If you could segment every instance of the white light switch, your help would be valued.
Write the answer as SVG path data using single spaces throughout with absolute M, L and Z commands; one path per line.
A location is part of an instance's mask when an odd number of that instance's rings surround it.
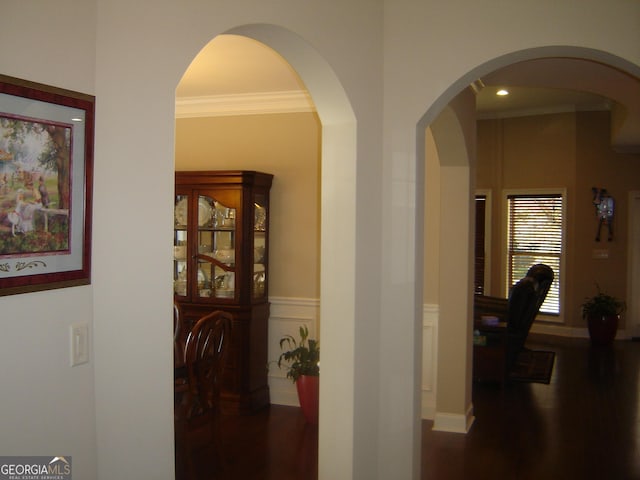
M 83 323 L 81 324 L 74 324 L 70 326 L 70 354 L 71 366 L 76 366 L 89 362 L 89 331 L 88 324 Z

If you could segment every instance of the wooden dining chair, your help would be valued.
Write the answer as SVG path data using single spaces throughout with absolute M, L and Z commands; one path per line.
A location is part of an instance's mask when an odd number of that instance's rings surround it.
M 215 455 L 220 452 L 217 445 L 218 402 L 223 371 L 230 335 L 232 316 L 229 312 L 215 311 L 199 319 L 188 334 L 185 347 L 183 367 L 176 367 L 175 386 L 175 435 L 176 457 L 176 478 L 197 479 L 193 451 L 197 448 L 210 446 Z
M 174 365 L 177 367 L 184 365 L 184 359 L 186 340 L 186 336 L 184 333 L 184 327 L 181 308 L 179 304 L 174 300 L 173 311 L 174 343 Z

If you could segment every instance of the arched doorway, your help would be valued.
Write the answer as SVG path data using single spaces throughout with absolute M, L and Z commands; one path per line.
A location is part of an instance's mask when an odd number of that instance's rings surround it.
M 356 160 L 355 139 L 355 119 L 344 90 L 329 66 L 303 39 L 281 28 L 270 25 L 249 25 L 231 29 L 225 33 L 251 38 L 277 51 L 299 75 L 314 101 L 322 127 L 321 142 L 321 177 L 320 208 L 321 213 L 320 270 L 322 296 L 320 309 L 325 320 L 321 322 L 321 337 L 324 350 L 338 353 L 323 356 L 321 383 L 320 455 L 332 456 L 332 462 L 319 462 L 327 478 L 342 476 L 353 468 L 353 457 L 345 454 L 353 450 L 353 370 L 343 368 L 353 356 L 353 337 L 347 333 L 353 331 L 353 313 L 354 293 L 355 269 L 353 262 L 355 247 L 355 201 L 349 189 L 340 189 L 339 180 L 353 181 Z M 339 389 L 342 394 L 339 398 L 327 393 Z M 340 211 L 340 218 L 326 213 Z M 330 239 L 340 237 L 339 245 Z M 307 255 L 315 256 L 317 252 L 309 251 Z M 342 387 L 346 384 L 351 385 L 351 389 Z
M 452 117 L 450 108 L 460 105 L 458 95 L 476 80 L 496 72 L 506 72 L 505 68 L 521 62 L 529 62 L 535 68 L 535 61 L 567 63 L 579 61 L 599 65 L 604 73 L 599 79 L 608 78 L 615 73 L 633 77 L 637 83 L 639 70 L 638 66 L 603 52 L 580 48 L 560 47 L 548 47 L 515 52 L 492 60 L 471 71 L 449 88 L 427 112 L 417 126 L 418 146 L 424 145 L 425 129 L 431 125 L 440 165 L 443 169 L 454 164 L 467 171 L 461 174 L 456 182 L 447 187 L 455 189 L 459 195 L 471 200 L 474 182 L 472 172 L 474 164 L 475 118 L 468 115 L 469 102 L 461 109 L 466 113 Z M 462 283 L 458 284 L 456 298 L 448 298 L 442 289 L 442 282 L 447 280 L 447 269 L 456 264 L 458 258 L 464 257 L 470 260 L 468 242 L 460 242 L 456 256 L 439 255 L 439 276 L 441 283 L 438 299 L 441 319 L 444 312 L 453 312 L 455 308 L 459 309 L 455 322 L 458 327 L 447 326 L 444 331 L 441 327 L 437 347 L 438 381 L 437 386 L 436 425 L 445 430 L 466 432 L 473 421 L 473 407 L 471 402 L 470 361 L 471 340 L 469 319 L 471 290 Z M 553 78 L 543 78 L 539 75 L 533 75 L 534 69 L 528 71 L 528 86 L 553 86 Z M 609 98 L 616 98 L 615 88 L 620 88 L 620 84 L 609 81 L 599 85 L 605 90 L 595 91 L 607 96 L 607 83 L 609 88 Z M 577 89 L 584 88 L 584 82 L 574 84 L 562 75 L 554 86 Z M 461 132 L 457 141 L 463 142 L 468 153 L 465 161 L 461 164 L 457 161 L 466 157 L 455 153 L 463 147 L 462 143 L 456 146 L 451 134 L 457 131 Z M 447 244 L 456 237 L 440 235 L 441 243 Z M 442 121 L 457 128 L 441 129 L 437 128 Z M 456 212 L 464 216 L 465 211 L 472 215 L 471 208 L 463 207 Z M 450 225 L 442 225 L 445 220 L 440 219 L 440 230 L 445 233 Z M 467 299 L 466 309 L 456 305 L 462 298 Z M 464 369 L 450 361 L 464 359 Z M 461 223 L 461 228 L 468 224 L 472 217 L 466 217 Z M 418 149 L 418 158 L 421 162 L 425 154 Z M 471 265 L 467 263 L 466 268 L 460 266 L 463 272 L 468 272 Z M 439 412 L 448 412 L 439 417 Z M 453 319 L 449 314 L 448 323 Z M 458 339 L 455 334 L 462 334 Z

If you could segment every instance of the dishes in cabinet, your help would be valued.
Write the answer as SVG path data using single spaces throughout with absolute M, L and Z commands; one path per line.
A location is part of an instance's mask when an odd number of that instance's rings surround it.
M 230 208 L 225 206 L 216 200 L 214 204 L 215 207 L 212 212 L 213 218 L 213 223 L 215 228 L 227 229 L 231 229 L 235 228 L 235 218 L 236 212 L 235 208 Z
M 174 213 L 174 219 L 176 225 L 183 226 L 187 224 L 188 200 L 187 198 L 183 198 L 177 202 L 175 206 Z
M 266 210 L 267 209 L 256 203 L 255 202 L 254 221 L 254 229 L 257 231 L 266 231 Z
M 211 245 L 202 244 L 204 245 L 198 245 L 198 253 L 204 255 L 212 256 L 213 254 Z
M 198 269 L 197 274 L 197 284 L 199 289 L 201 289 L 205 288 L 207 281 L 207 279 L 205 273 L 202 269 Z
M 264 263 L 265 247 L 263 246 L 256 246 L 258 247 L 254 247 L 254 263 L 258 264 L 260 263 Z
M 254 273 L 253 278 L 253 287 L 254 295 L 258 296 L 259 295 L 263 295 L 265 291 L 266 275 L 264 271 Z
M 175 280 L 174 283 L 174 291 L 176 295 L 182 296 L 186 296 L 187 286 L 186 280 Z
M 217 249 L 214 253 L 214 258 L 220 262 L 229 265 L 235 263 L 235 253 L 234 249 Z
M 198 225 L 201 227 L 207 226 L 212 220 L 213 209 L 209 202 L 204 197 L 200 197 L 198 204 Z
M 214 286 L 216 290 L 234 290 L 235 284 L 235 276 L 233 272 L 227 272 L 216 275 L 214 279 Z
M 218 298 L 233 298 L 235 295 L 235 276 L 233 272 L 226 272 L 216 276 L 214 280 L 214 296 Z
M 177 245 L 175 246 L 174 247 L 174 259 L 177 260 L 184 260 L 186 257 L 186 245 Z

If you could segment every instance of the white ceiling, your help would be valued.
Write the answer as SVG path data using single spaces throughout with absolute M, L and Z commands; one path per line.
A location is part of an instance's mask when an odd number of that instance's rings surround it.
M 568 111 L 611 110 L 617 128 L 612 133 L 612 141 L 621 151 L 640 152 L 640 81 L 613 68 L 585 60 L 549 58 L 517 63 L 489 74 L 476 82 L 477 113 L 479 118 L 496 118 Z M 231 35 L 220 35 L 210 42 L 198 55 L 185 73 L 176 91 L 176 117 L 288 111 L 314 111 L 313 103 L 302 82 L 290 65 L 275 51 L 263 44 L 243 36 Z M 510 95 L 503 97 L 494 95 L 499 88 L 509 88 Z

